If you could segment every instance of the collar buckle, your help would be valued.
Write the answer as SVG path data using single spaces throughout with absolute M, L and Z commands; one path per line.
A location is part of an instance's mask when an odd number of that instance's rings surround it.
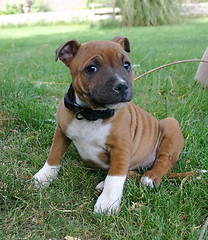
M 76 112 L 75 116 L 77 120 L 83 120 L 84 118 L 82 114 L 83 110 L 79 110 L 81 111 Z M 81 116 L 80 117 L 80 115 L 81 115 Z

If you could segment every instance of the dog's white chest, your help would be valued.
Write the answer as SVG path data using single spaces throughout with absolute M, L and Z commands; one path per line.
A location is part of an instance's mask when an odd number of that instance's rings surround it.
M 106 164 L 101 161 L 98 156 L 100 153 L 104 152 L 106 148 L 105 146 L 106 138 L 109 134 L 110 130 L 112 124 L 111 123 L 103 125 L 102 122 L 103 120 L 92 121 L 88 121 L 84 119 L 82 120 L 78 120 L 75 118 L 68 127 L 66 133 L 67 137 L 71 139 L 74 143 L 77 148 L 79 153 L 83 160 L 89 161 L 89 160 L 93 162 L 98 166 L 101 168 L 109 168 L 109 165 Z

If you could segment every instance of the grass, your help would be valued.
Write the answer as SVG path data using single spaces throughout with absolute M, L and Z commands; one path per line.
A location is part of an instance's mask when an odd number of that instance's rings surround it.
M 132 51 L 129 55 L 133 65 L 141 65 L 134 68 L 135 77 L 157 66 L 177 60 L 193 58 L 201 58 L 207 46 L 207 27 L 208 19 L 195 19 L 180 25 L 155 27 L 122 28 L 100 27 L 91 27 L 87 25 L 62 25 L 25 27 L 15 28 L 0 28 L 0 79 L 1 83 L 0 96 L 0 159 L 1 163 L 0 180 L 0 239 L 63 239 L 66 235 L 83 239 L 198 239 L 208 213 L 207 173 L 199 180 L 192 176 L 185 183 L 180 179 L 172 182 L 165 177 L 160 188 L 152 190 L 144 187 L 132 180 L 128 180 L 125 186 L 123 199 L 120 213 L 116 216 L 93 215 L 93 207 L 98 196 L 94 188 L 106 176 L 106 172 L 90 170 L 84 166 L 74 146 L 70 147 L 63 161 L 63 166 L 58 177 L 49 188 L 41 190 L 34 189 L 31 185 L 30 179 L 42 166 L 47 158 L 55 127 L 55 114 L 59 101 L 67 90 L 71 79 L 66 68 L 61 62 L 55 63 L 55 51 L 66 39 L 75 38 L 82 42 L 94 39 L 112 39 L 116 34 L 130 37 Z M 134 84 L 134 102 L 160 119 L 169 116 L 175 116 L 180 123 L 185 140 L 185 146 L 179 160 L 173 168 L 173 172 L 181 172 L 198 169 L 208 169 L 207 157 L 208 153 L 208 141 L 207 126 L 208 122 L 207 89 L 193 81 L 198 65 L 188 63 L 175 66 L 161 70 L 141 79 Z M 52 85 L 51 82 L 68 84 L 63 84 Z M 49 82 L 43 85 L 39 82 Z

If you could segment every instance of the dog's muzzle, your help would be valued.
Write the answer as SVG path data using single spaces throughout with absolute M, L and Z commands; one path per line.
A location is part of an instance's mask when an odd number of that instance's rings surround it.
M 102 87 L 102 86 L 98 88 L 94 91 L 92 91 L 92 93 L 89 97 L 90 102 L 91 102 L 96 105 L 96 106 L 105 108 L 107 106 L 115 104 L 124 103 L 131 101 L 133 97 L 133 91 L 132 86 L 130 83 L 122 82 L 117 82 L 113 84 L 106 84 L 106 85 Z

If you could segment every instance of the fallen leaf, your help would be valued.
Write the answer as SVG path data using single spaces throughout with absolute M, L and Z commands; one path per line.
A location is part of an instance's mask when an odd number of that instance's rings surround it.
M 191 227 L 191 232 L 193 232 L 201 227 L 201 226 L 202 225 L 198 226 Z
M 130 210 L 135 210 L 140 208 L 144 206 L 145 205 L 141 203 L 137 203 L 136 201 L 136 203 L 132 201 L 131 200 L 132 205 Z
M 185 97 L 186 95 L 185 93 L 184 95 L 178 96 L 178 100 L 179 100 Z

